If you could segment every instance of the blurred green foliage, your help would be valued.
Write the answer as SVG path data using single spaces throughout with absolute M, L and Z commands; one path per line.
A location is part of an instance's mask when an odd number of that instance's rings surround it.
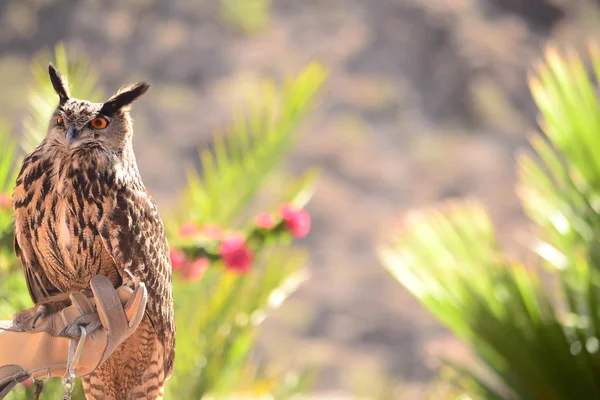
M 600 251 L 600 159 L 596 150 L 600 147 L 600 109 L 595 84 L 600 76 L 600 53 L 593 46 L 589 55 L 593 72 L 591 77 L 584 60 L 571 52 L 561 56 L 553 47 L 547 51 L 545 62 L 539 65 L 530 79 L 530 88 L 541 113 L 540 125 L 545 135 L 535 134 L 530 137 L 535 153 L 520 156 L 520 180 L 519 191 L 525 210 L 539 228 L 533 247 L 550 276 L 543 274 L 536 266 L 509 259 L 500 249 L 490 220 L 482 206 L 474 201 L 456 201 L 437 208 L 410 213 L 400 228 L 381 249 L 380 256 L 387 269 L 438 318 L 458 336 L 473 347 L 478 357 L 487 368 L 484 372 L 453 365 L 462 378 L 458 380 L 471 398 L 502 399 L 600 399 Z
M 230 275 L 210 270 L 198 283 L 188 284 L 179 280 L 174 281 L 176 316 L 178 324 L 177 346 L 179 357 L 184 358 L 176 366 L 176 371 L 167 388 L 168 392 L 190 398 L 200 398 L 206 393 L 226 395 L 236 386 L 250 391 L 257 380 L 255 367 L 247 361 L 257 334 L 256 327 L 264 318 L 269 308 L 279 305 L 307 276 L 303 268 L 306 253 L 289 248 L 289 240 L 272 239 L 255 250 L 254 270 L 249 276 Z M 278 91 L 272 83 L 268 83 L 252 104 L 249 116 L 238 116 L 231 128 L 216 137 L 213 150 L 203 150 L 200 156 L 204 172 L 202 176 L 195 170 L 188 171 L 188 184 L 183 193 L 175 223 L 168 225 L 172 245 L 178 247 L 186 244 L 174 232 L 180 221 L 200 224 L 215 223 L 229 228 L 242 229 L 249 224 L 245 217 L 261 187 L 276 170 L 294 142 L 297 125 L 310 109 L 317 93 L 325 78 L 325 71 L 314 63 Z M 277 202 L 289 201 L 302 206 L 311 197 L 316 171 L 310 171 L 299 179 L 288 179 L 288 185 L 281 188 Z M 270 377 L 280 383 L 273 389 L 284 394 L 298 390 L 295 385 L 303 383 L 310 374 L 306 372 L 291 380 L 284 377 Z M 293 386 L 287 387 L 285 382 L 293 382 Z
M 243 275 L 232 273 L 214 264 L 198 281 L 186 281 L 176 274 L 173 281 L 177 324 L 177 354 L 174 374 L 166 385 L 166 398 L 198 399 L 207 396 L 214 398 L 240 394 L 286 398 L 309 387 L 313 371 L 293 371 L 283 374 L 273 372 L 268 363 L 253 352 L 259 326 L 273 308 L 277 307 L 309 276 L 304 266 L 307 256 L 303 251 L 292 248 L 289 239 L 266 241 L 255 254 L 252 272 Z M 181 222 L 218 223 L 227 229 L 243 229 L 250 224 L 245 220 L 249 207 L 270 175 L 277 170 L 297 135 L 297 125 L 308 113 L 326 76 L 325 69 L 314 63 L 280 89 L 274 84 L 266 81 L 264 93 L 257 93 L 248 116 L 239 115 L 231 127 L 215 140 L 214 152 L 201 152 L 203 175 L 191 169 L 188 173 L 188 184 L 181 195 L 180 204 L 172 220 L 165 221 L 171 246 L 175 248 L 183 242 L 177 235 L 177 228 Z M 42 139 L 50 116 L 56 104 L 56 97 L 47 78 L 47 63 L 49 59 L 68 76 L 75 97 L 100 101 L 103 95 L 86 54 L 71 55 L 59 44 L 53 53 L 40 53 L 33 62 L 34 84 L 29 94 L 30 113 L 25 123 L 25 134 L 21 142 L 24 151 L 28 151 Z M 12 208 L 0 206 L 0 318 L 8 318 L 17 310 L 31 306 L 22 271 L 12 250 Z M 0 193 L 9 196 L 21 158 L 17 143 L 2 125 L 0 132 L 0 148 L 4 149 L 0 162 Z M 289 201 L 302 205 L 310 199 L 316 174 L 315 170 L 298 179 L 288 177 L 289 186 L 282 188 L 278 202 Z M 54 379 L 45 385 L 44 397 L 53 398 L 62 395 L 59 379 Z M 19 387 L 10 394 L 10 399 L 31 398 L 34 389 Z M 83 395 L 79 384 L 72 398 L 82 399 Z
M 214 223 L 229 227 L 239 222 L 244 210 L 254 199 L 260 189 L 285 158 L 298 137 L 297 124 L 304 119 L 326 75 L 319 64 L 311 64 L 301 74 L 285 83 L 280 91 L 272 82 L 265 82 L 262 91 L 253 98 L 247 115 L 238 114 L 230 127 L 222 133 L 215 136 L 214 149 L 204 149 L 199 152 L 204 173 L 202 177 L 195 169 L 188 170 L 188 184 L 183 193 L 179 209 L 184 211 L 176 218 L 179 222 L 191 220 L 200 224 Z M 289 190 L 283 190 L 276 202 L 290 201 L 290 194 L 297 206 L 303 206 L 310 197 L 316 174 L 316 170 L 309 170 L 305 175 L 289 185 Z
M 266 27 L 270 19 L 270 14 L 271 0 L 219 0 L 220 12 L 220 16 L 223 22 L 234 29 L 247 33 L 254 33 Z

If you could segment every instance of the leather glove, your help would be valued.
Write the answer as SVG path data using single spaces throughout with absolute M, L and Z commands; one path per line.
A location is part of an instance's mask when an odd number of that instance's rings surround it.
M 91 279 L 91 294 L 76 292 L 69 295 L 72 304 L 60 311 L 47 315 L 38 316 L 33 308 L 22 312 L 14 321 L 0 321 L 0 399 L 3 399 L 16 384 L 30 378 L 41 378 L 63 376 L 82 376 L 92 372 L 109 357 L 116 348 L 136 330 L 144 315 L 147 299 L 147 291 L 144 283 L 139 283 L 135 290 L 123 285 L 116 289 L 106 277 L 97 275 Z

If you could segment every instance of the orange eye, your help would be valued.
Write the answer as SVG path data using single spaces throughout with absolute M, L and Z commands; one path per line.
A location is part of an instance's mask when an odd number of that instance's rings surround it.
M 93 129 L 97 129 L 97 130 L 106 128 L 108 124 L 108 120 L 106 118 L 102 117 L 98 117 L 90 121 L 90 125 Z
M 62 116 L 58 115 L 56 119 L 57 124 L 61 125 L 63 124 L 63 120 Z

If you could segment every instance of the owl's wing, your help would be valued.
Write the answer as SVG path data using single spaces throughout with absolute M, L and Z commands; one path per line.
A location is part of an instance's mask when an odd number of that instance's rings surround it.
M 169 376 L 172 370 L 174 355 L 174 315 L 172 293 L 171 268 L 168 243 L 165 236 L 163 224 L 155 204 L 145 189 L 138 190 L 127 187 L 113 188 L 104 192 L 102 206 L 104 211 L 97 227 L 105 248 L 112 257 L 124 282 L 128 284 L 134 283 L 126 271 L 126 268 L 134 275 L 135 279 L 144 282 L 148 291 L 148 300 L 146 312 L 158 334 L 158 338 L 165 347 L 165 375 Z
M 31 298 L 34 303 L 38 304 L 49 297 L 60 293 L 60 291 L 51 284 L 46 277 L 34 251 L 30 246 L 24 243 L 23 250 L 19 242 L 18 236 L 15 232 L 14 243 L 15 255 L 21 260 L 24 270 L 27 287 Z
M 13 193 L 15 212 L 14 243 L 14 249 L 16 256 L 20 259 L 23 266 L 28 290 L 32 301 L 37 304 L 50 296 L 61 293 L 47 278 L 33 246 L 32 239 L 29 232 L 36 229 L 35 225 L 39 219 L 39 214 L 32 215 L 28 208 L 31 203 L 38 200 L 41 193 L 35 193 L 27 192 L 26 187 L 33 180 L 39 178 L 46 170 L 39 156 L 41 145 L 24 159 Z M 42 213 L 40 209 L 36 207 L 36 213 Z M 57 252 L 57 249 L 49 249 L 50 252 Z

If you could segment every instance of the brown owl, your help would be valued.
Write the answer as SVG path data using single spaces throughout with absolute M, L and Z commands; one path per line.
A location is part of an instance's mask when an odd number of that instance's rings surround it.
M 40 312 L 64 306 L 65 293 L 88 288 L 92 275 L 106 275 L 116 285 L 145 282 L 148 290 L 148 302 L 145 317 L 136 332 L 97 370 L 83 379 L 87 399 L 162 399 L 164 382 L 172 373 L 174 358 L 174 338 L 175 330 L 169 250 L 162 222 L 156 206 L 141 180 L 132 146 L 133 129 L 130 114 L 130 105 L 150 88 L 148 84 L 140 83 L 124 86 L 105 103 L 94 103 L 70 97 L 67 80 L 50 64 L 49 69 L 50 80 L 59 98 L 59 104 L 52 116 L 45 139 L 24 160 L 13 194 L 13 205 L 15 212 L 15 251 L 23 264 L 29 292 Z

